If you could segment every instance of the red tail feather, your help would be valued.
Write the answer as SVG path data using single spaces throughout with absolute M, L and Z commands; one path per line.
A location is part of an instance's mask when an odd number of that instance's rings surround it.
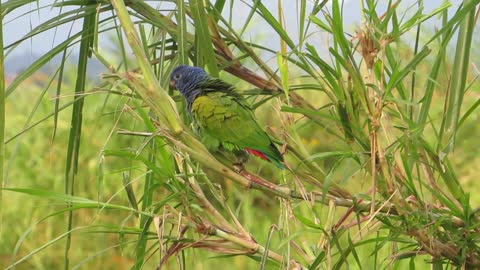
M 256 156 L 259 157 L 264 160 L 268 160 L 268 157 L 267 159 L 266 155 L 259 151 L 253 149 L 247 148 L 245 148 L 245 152 L 246 151 L 251 154 Z

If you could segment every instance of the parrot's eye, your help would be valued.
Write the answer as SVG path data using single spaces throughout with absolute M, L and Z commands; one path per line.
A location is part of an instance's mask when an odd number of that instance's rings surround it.
M 173 79 L 178 80 L 181 78 L 181 74 L 175 74 L 173 77 Z

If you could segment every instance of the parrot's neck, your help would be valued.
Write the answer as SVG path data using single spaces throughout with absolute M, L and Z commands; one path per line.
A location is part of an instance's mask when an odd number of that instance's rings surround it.
M 202 90 L 197 88 L 195 88 L 185 93 L 185 97 L 187 102 L 187 107 L 190 112 L 191 112 L 191 108 L 193 103 L 197 97 L 198 97 L 202 94 Z

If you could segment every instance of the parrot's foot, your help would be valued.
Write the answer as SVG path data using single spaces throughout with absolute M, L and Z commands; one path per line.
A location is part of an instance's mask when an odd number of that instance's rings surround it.
M 236 159 L 234 163 L 233 162 L 233 167 L 236 172 L 239 173 L 243 172 L 245 170 L 244 166 L 246 162 L 247 162 L 249 157 L 247 153 L 244 151 L 238 151 L 236 152 L 235 153 L 235 157 Z
M 244 163 L 242 162 L 236 162 L 233 164 L 233 168 L 235 172 L 240 174 L 241 173 L 245 170 L 244 165 Z

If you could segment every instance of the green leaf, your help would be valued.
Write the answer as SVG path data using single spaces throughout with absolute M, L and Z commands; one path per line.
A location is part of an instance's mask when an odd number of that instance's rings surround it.
M 211 75 L 217 78 L 219 74 L 217 66 L 216 58 L 208 26 L 208 21 L 209 19 L 205 10 L 204 3 L 202 0 L 189 0 L 190 8 L 194 22 L 195 28 L 195 35 L 197 47 L 196 47 L 198 55 L 197 56 L 198 66 L 203 66 L 203 61 L 205 61 L 205 64 L 210 75 Z
M 256 1 L 257 11 L 262 17 L 273 29 L 280 36 L 282 41 L 286 42 L 286 43 L 293 51 L 296 47 L 296 46 L 293 41 L 289 36 L 282 26 L 265 6 L 261 1 Z

